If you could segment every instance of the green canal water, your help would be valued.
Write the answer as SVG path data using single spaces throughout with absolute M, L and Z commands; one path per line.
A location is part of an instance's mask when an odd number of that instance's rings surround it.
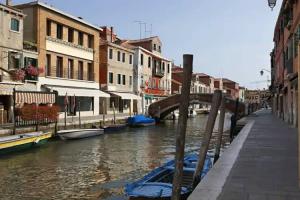
M 23 199 L 29 200 L 52 199 L 90 199 L 113 200 L 126 199 L 123 190 L 125 184 L 141 177 L 154 168 L 159 166 L 167 160 L 174 158 L 175 146 L 175 131 L 177 127 L 177 122 L 168 121 L 157 126 L 142 128 L 131 128 L 121 132 L 108 134 L 98 137 L 74 141 L 66 141 L 54 140 L 39 148 L 27 150 L 27 151 L 0 157 L 0 199 L 10 200 Z M 207 119 L 205 115 L 195 117 L 188 120 L 186 143 L 186 152 L 193 152 L 199 150 L 203 134 L 203 130 Z M 226 126 L 230 126 L 228 122 Z

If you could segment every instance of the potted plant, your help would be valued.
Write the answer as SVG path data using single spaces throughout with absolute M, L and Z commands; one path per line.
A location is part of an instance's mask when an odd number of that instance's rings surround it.
M 17 81 L 23 81 L 25 77 L 25 71 L 21 69 L 18 69 L 10 71 L 10 73 L 12 80 Z

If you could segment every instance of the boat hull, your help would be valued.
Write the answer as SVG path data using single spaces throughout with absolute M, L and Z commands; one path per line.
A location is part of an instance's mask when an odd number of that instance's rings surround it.
M 129 200 L 171 200 L 171 197 L 129 197 Z M 190 191 L 189 193 L 181 195 L 180 199 L 182 200 L 186 200 L 191 193 Z
M 99 136 L 103 134 L 104 130 L 102 129 L 77 129 L 73 130 L 70 130 L 58 131 L 58 136 L 63 140 L 74 140 L 87 138 L 92 137 Z
M 172 185 L 173 178 L 175 171 L 175 160 L 171 160 L 162 166 L 155 169 L 150 172 L 142 178 L 136 181 L 125 186 L 125 191 L 129 199 L 143 200 L 158 199 L 171 199 L 173 186 Z M 192 187 L 193 177 L 196 167 L 198 159 L 198 154 L 192 154 L 185 156 L 184 161 L 183 175 L 182 179 L 181 198 L 179 199 L 186 199 L 192 191 Z M 207 155 L 204 166 L 200 177 L 204 177 L 211 167 L 212 167 L 211 156 Z
M 104 126 L 100 127 L 105 131 L 103 132 L 113 132 L 122 130 L 126 128 L 128 126 L 125 124 L 117 124 L 113 125 Z
M 131 124 L 130 127 L 142 127 L 153 126 L 157 123 L 154 122 L 150 122 L 152 123 L 139 123 Z
M 37 147 L 42 145 L 46 143 L 48 140 L 48 139 L 52 137 L 52 133 L 48 132 L 50 133 L 45 133 L 40 135 L 34 136 L 29 136 L 25 134 L 18 135 L 12 136 L 8 136 L 8 138 L 12 138 L 15 137 L 15 139 L 5 141 L 5 137 L 2 137 L 2 141 L 0 141 L 0 155 L 16 152 L 17 152 L 29 149 L 33 147 Z M 16 138 L 19 137 L 21 138 Z

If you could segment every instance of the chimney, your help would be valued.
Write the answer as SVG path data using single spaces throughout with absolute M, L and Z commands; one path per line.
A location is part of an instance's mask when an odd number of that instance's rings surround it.
M 12 0 L 6 0 L 6 5 L 8 6 L 12 6 Z
M 113 27 L 111 27 L 111 35 L 110 33 L 111 37 L 112 38 L 110 38 L 112 43 L 113 41 L 114 43 L 113 38 Z

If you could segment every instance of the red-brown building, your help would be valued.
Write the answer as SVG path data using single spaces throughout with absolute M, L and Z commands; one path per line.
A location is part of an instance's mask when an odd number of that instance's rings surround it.
M 222 78 L 223 84 L 223 89 L 226 90 L 226 94 L 227 94 L 232 98 L 234 99 L 239 98 L 239 84 L 231 80 L 224 78 L 223 80 Z
M 298 91 L 298 83 L 299 53 L 300 18 L 300 2 L 293 0 L 283 0 L 278 18 L 276 24 L 274 32 L 274 48 L 271 54 L 271 88 L 273 95 L 273 112 L 286 121 L 296 126 L 297 125 Z

